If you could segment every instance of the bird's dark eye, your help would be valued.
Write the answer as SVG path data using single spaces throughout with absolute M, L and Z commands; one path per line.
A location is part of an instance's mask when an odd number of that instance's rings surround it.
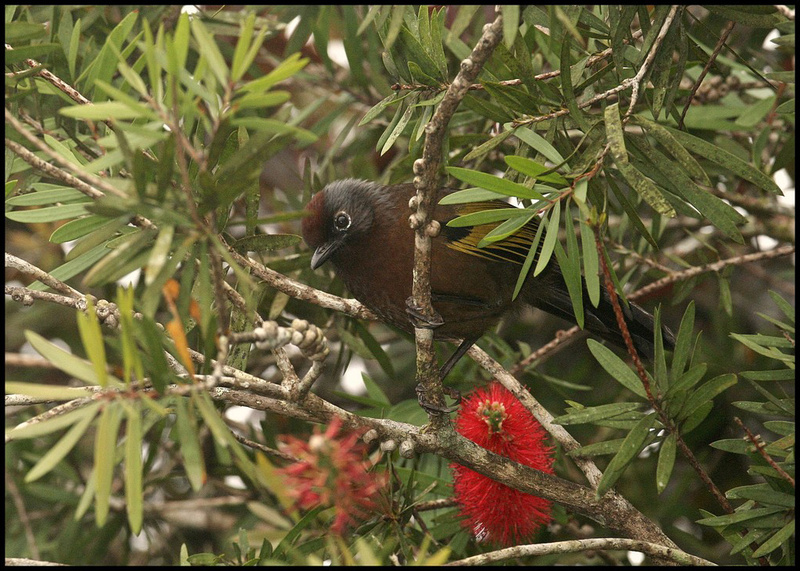
M 351 225 L 351 218 L 349 214 L 344 211 L 339 211 L 334 217 L 334 225 L 337 231 L 344 231 L 348 230 Z

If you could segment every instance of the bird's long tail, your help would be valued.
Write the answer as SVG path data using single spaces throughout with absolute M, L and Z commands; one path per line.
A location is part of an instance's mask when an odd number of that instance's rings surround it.
M 548 276 L 540 276 L 547 280 L 549 287 L 543 287 L 540 280 L 535 290 L 529 287 L 522 290 L 520 294 L 523 300 L 530 305 L 574 323 L 576 322 L 572 301 L 560 272 L 549 272 Z M 601 297 L 598 307 L 594 307 L 589 299 L 588 292 L 583 288 L 584 326 L 586 330 L 624 349 L 625 343 L 621 332 L 618 327 L 612 303 L 605 289 L 601 288 Z M 654 319 L 652 315 L 633 302 L 629 302 L 629 308 L 621 300 L 620 302 L 633 343 L 639 353 L 651 359 L 654 352 Z M 662 325 L 662 334 L 666 349 L 673 349 L 675 340 L 670 329 Z

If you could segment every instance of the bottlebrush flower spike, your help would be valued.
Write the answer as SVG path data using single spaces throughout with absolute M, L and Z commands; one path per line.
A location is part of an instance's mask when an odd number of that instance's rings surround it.
M 463 401 L 456 420 L 456 431 L 482 447 L 517 462 L 547 473 L 553 473 L 552 448 L 545 444 L 546 433 L 536 419 L 510 392 L 496 381 L 488 386 L 475 391 Z M 550 501 L 509 487 L 456 463 L 452 463 L 451 468 L 454 472 L 454 495 L 459 506 L 464 525 L 470 528 L 478 539 L 505 546 L 515 545 L 530 539 L 539 528 L 550 522 Z
M 322 505 L 335 507 L 335 516 L 331 531 L 341 535 L 347 527 L 367 517 L 369 512 L 377 510 L 376 496 L 384 484 L 384 479 L 368 469 L 368 465 L 364 462 L 366 447 L 358 441 L 359 434 L 352 432 L 340 434 L 342 420 L 335 416 L 323 435 L 317 426 L 307 442 L 293 436 L 282 436 L 281 449 L 297 458 L 297 462 L 277 471 L 284 476 L 288 495 L 293 498 L 298 508 L 308 509 Z

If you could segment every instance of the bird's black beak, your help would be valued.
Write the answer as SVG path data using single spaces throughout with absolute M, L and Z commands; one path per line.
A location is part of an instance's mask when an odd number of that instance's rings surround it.
M 342 244 L 341 240 L 334 239 L 323 244 L 317 248 L 312 256 L 311 263 L 311 268 L 315 270 L 324 264 L 339 248 Z

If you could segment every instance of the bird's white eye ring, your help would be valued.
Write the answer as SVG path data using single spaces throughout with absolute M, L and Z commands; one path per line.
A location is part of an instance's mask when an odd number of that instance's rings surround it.
M 334 227 L 339 231 L 345 231 L 349 229 L 352 223 L 350 215 L 346 212 L 342 210 L 336 213 L 334 217 Z

